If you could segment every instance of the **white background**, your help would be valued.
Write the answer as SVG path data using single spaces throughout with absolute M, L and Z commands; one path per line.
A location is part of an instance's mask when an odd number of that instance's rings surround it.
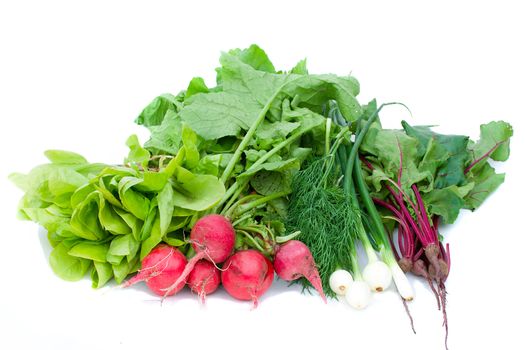
M 412 123 L 440 125 L 440 130 L 478 136 L 478 124 L 500 118 L 511 122 L 515 129 L 510 160 L 497 168 L 508 175 L 505 183 L 476 213 L 463 212 L 457 222 L 443 232 L 452 249 L 452 270 L 447 283 L 451 349 L 482 348 L 523 348 L 523 253 L 525 245 L 523 227 L 523 154 L 524 36 L 523 12 L 516 3 L 498 1 L 490 5 L 480 2 L 415 2 L 287 1 L 230 2 L 226 1 L 3 1 L 0 6 L 0 224 L 0 349 L 152 349 L 203 348 L 216 349 L 339 348 L 443 349 L 444 332 L 435 302 L 426 285 L 414 280 L 417 297 L 410 305 L 416 324 L 417 335 L 412 334 L 401 303 L 393 290 L 377 296 L 370 308 L 359 313 L 334 300 L 325 306 L 318 297 L 300 294 L 298 289 L 278 281 L 262 299 L 258 309 L 251 311 L 248 303 L 232 301 L 223 290 L 209 298 L 205 308 L 198 305 L 196 296 L 184 291 L 161 306 L 145 288 L 91 290 L 89 280 L 73 283 L 58 280 L 47 265 L 36 224 L 15 220 L 16 204 L 22 193 L 5 179 L 11 171 L 26 171 L 45 160 L 41 152 L 47 149 L 65 149 L 79 152 L 92 161 L 119 163 L 127 153 L 124 143 L 128 135 L 136 132 L 144 142 L 148 133 L 133 124 L 133 119 L 154 96 L 166 92 L 175 93 L 186 87 L 191 76 L 203 76 L 211 86 L 220 51 L 257 43 L 267 51 L 277 68 L 287 69 L 306 56 L 312 73 L 354 74 L 362 84 L 361 102 L 377 97 L 380 102 L 401 101 L 409 105 L 414 115 Z M 407 117 L 404 111 L 392 108 L 381 115 L 388 127 Z

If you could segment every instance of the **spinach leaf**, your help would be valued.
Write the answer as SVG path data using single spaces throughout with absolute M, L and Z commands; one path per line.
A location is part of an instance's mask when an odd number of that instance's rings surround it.
M 195 174 L 182 167 L 178 167 L 175 177 L 174 185 L 173 204 L 178 207 L 198 211 L 206 210 L 215 204 L 221 199 L 225 192 L 225 188 L 222 182 L 216 177 L 211 175 Z
M 87 160 L 82 156 L 76 153 L 68 151 L 58 150 L 48 150 L 43 153 L 50 161 L 51 163 L 60 164 L 86 164 Z
M 103 243 L 94 242 L 86 241 L 82 241 L 69 249 L 68 254 L 75 257 L 101 262 L 107 262 L 106 257 L 109 248 L 109 244 Z
M 75 234 L 79 237 L 89 240 L 96 241 L 104 239 L 107 235 L 99 220 L 99 193 L 93 192 L 82 202 L 74 209 L 71 219 L 71 226 Z
M 55 246 L 50 255 L 49 260 L 50 265 L 54 273 L 61 278 L 68 281 L 77 281 L 83 278 L 91 266 L 91 262 L 90 260 L 73 256 L 68 253 L 74 243 L 74 242 L 64 241 Z
M 106 284 L 113 276 L 113 272 L 112 265 L 108 263 L 99 262 L 94 260 L 94 267 L 91 274 L 92 284 L 92 288 L 100 288 Z
M 161 124 L 165 116 L 168 111 L 176 111 L 181 105 L 181 96 L 174 96 L 170 94 L 164 94 L 157 97 L 146 107 L 144 109 L 134 122 L 139 125 L 143 125 L 147 127 L 156 126 Z

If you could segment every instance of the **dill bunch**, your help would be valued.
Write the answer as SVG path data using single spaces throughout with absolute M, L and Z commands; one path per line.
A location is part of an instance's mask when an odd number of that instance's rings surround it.
M 351 251 L 354 247 L 354 236 L 359 216 L 359 210 L 353 206 L 341 187 L 337 185 L 337 173 L 333 160 L 333 156 L 327 156 L 313 161 L 306 167 L 295 174 L 292 181 L 292 193 L 290 199 L 286 225 L 289 230 L 298 230 L 302 233 L 297 237 L 308 246 L 316 262 L 320 275 L 325 293 L 330 296 L 335 297 L 329 286 L 329 278 L 332 272 L 339 268 L 352 271 Z M 307 290 L 310 286 L 305 279 L 299 280 Z

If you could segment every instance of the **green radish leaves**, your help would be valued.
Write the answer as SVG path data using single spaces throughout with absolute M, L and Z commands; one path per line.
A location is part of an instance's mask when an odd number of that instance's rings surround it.
M 178 114 L 200 136 L 207 140 L 218 139 L 227 136 L 241 136 L 241 132 L 248 130 L 255 121 L 262 108 L 272 97 L 276 93 L 280 92 L 272 102 L 268 115 L 269 121 L 278 122 L 281 118 L 281 105 L 285 99 L 294 100 L 294 106 L 305 106 L 310 110 L 319 113 L 327 101 L 333 99 L 337 101 L 345 118 L 352 121 L 358 118 L 361 113 L 361 107 L 355 97 L 359 92 L 359 84 L 353 77 L 340 77 L 333 75 L 319 75 L 281 74 L 276 72 L 264 53 L 257 46 L 253 46 L 244 51 L 236 50 L 229 53 L 223 53 L 220 58 L 221 66 L 219 70 L 221 86 L 221 90 L 191 94 Z M 274 135 L 269 134 L 268 127 L 262 126 L 256 133 L 263 132 L 257 136 L 261 139 L 272 139 Z M 280 128 L 284 131 L 292 126 L 281 123 Z

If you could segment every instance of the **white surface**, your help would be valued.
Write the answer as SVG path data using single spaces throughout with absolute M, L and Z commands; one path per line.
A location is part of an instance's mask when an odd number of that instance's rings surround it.
M 361 102 L 376 96 L 380 101 L 402 101 L 412 108 L 415 123 L 439 123 L 442 130 L 477 136 L 479 123 L 502 118 L 514 124 L 511 159 L 497 169 L 507 172 L 506 182 L 476 213 L 464 212 L 456 224 L 445 231 L 446 240 L 451 243 L 452 271 L 447 283 L 451 349 L 523 348 L 522 322 L 510 319 L 525 312 L 523 293 L 523 187 L 523 95 L 524 91 L 523 12 L 515 5 L 500 0 L 495 6 L 457 1 L 430 6 L 417 2 L 370 2 L 366 5 L 324 0 L 312 2 L 233 2 L 85 1 L 7 1 L 0 4 L 0 168 L 1 210 L 0 349 L 151 349 L 190 348 L 228 349 L 317 348 L 327 345 L 338 348 L 443 349 L 444 332 L 433 296 L 421 281 L 413 281 L 417 296 L 410 305 L 418 333 L 413 336 L 401 303 L 392 290 L 377 296 L 369 308 L 359 313 L 334 300 L 325 305 L 317 297 L 300 294 L 299 290 L 277 282 L 262 299 L 258 310 L 250 311 L 250 304 L 231 300 L 223 290 L 209 298 L 206 307 L 199 306 L 196 297 L 185 291 L 161 306 L 144 288 L 91 290 L 90 282 L 65 283 L 53 275 L 44 258 L 36 225 L 15 219 L 16 204 L 21 193 L 5 179 L 11 171 L 26 171 L 45 160 L 41 151 L 52 148 L 76 151 L 93 161 L 117 163 L 126 155 L 125 140 L 129 134 L 138 132 L 143 142 L 148 133 L 132 124 L 136 115 L 157 94 L 183 90 L 191 77 L 201 75 L 211 84 L 220 51 L 256 43 L 264 47 L 278 68 L 289 68 L 306 55 L 311 72 L 354 73 L 362 85 Z M 393 108 L 382 114 L 387 126 L 396 125 L 407 113 Z

